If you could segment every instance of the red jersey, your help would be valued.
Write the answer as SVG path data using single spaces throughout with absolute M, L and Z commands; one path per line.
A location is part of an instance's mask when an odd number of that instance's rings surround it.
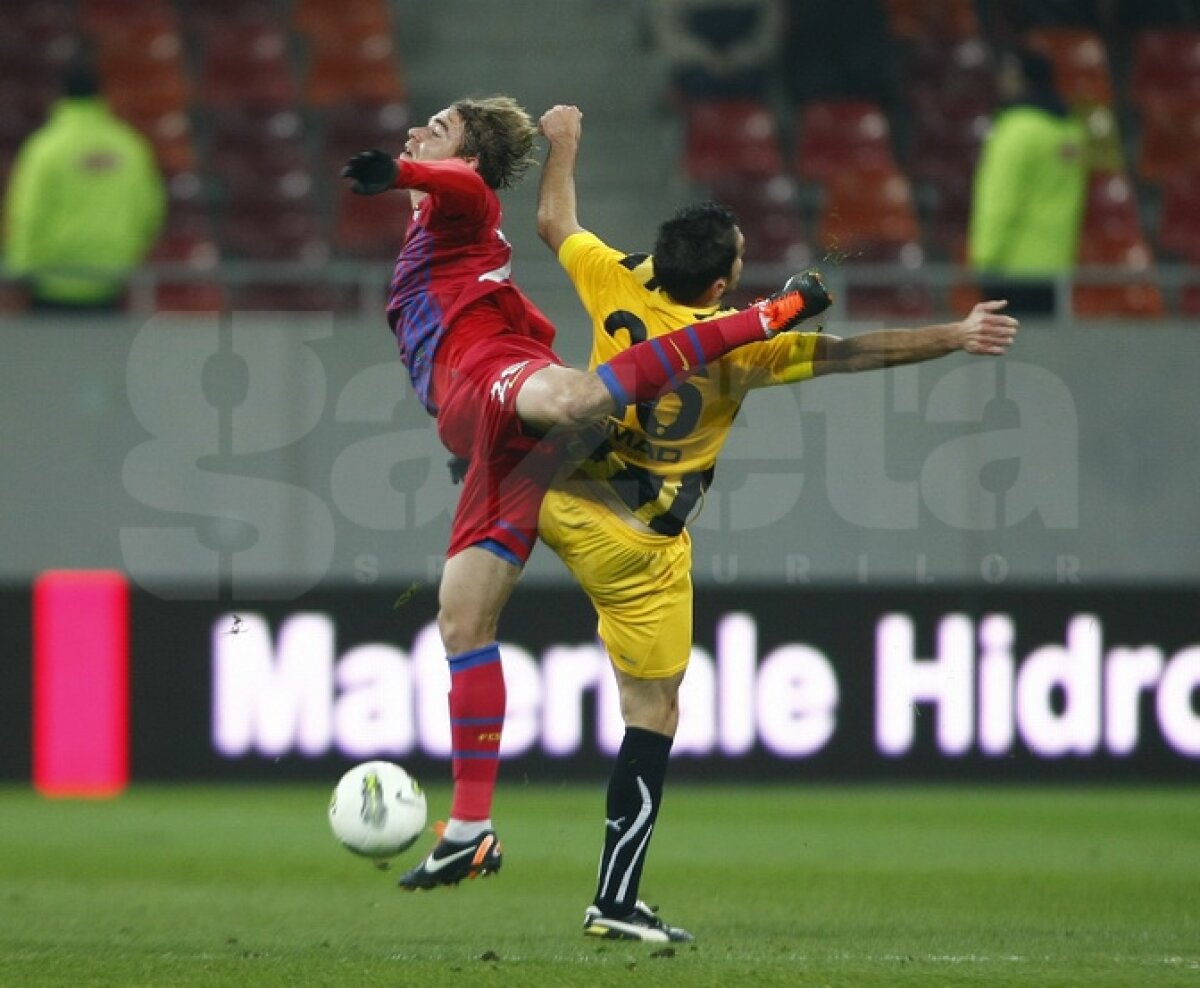
M 499 294 L 506 322 L 496 321 L 496 333 L 511 331 L 553 345 L 554 326 L 511 281 L 511 248 L 499 228 L 502 215 L 499 199 L 474 169 L 459 158 L 423 163 L 400 157 L 396 187 L 428 193 L 415 209 L 403 246 L 395 264 L 386 313 L 418 397 L 432 415 L 438 414 L 434 384 L 434 365 L 453 365 L 466 347 L 446 344 L 455 320 L 465 307 L 489 295 Z

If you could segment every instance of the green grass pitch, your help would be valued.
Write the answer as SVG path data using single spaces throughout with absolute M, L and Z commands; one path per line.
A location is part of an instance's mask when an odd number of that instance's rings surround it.
M 593 886 L 601 827 L 602 786 L 537 787 L 506 781 L 494 807 L 507 858 L 500 876 L 429 893 L 402 893 L 394 887 L 395 870 L 383 873 L 337 846 L 324 820 L 328 789 L 320 787 L 138 786 L 116 801 L 41 800 L 25 787 L 0 787 L 0 985 L 6 986 L 441 986 L 953 986 L 1144 986 L 1200 984 L 1200 790 L 1135 788 L 784 787 L 670 786 L 642 890 L 670 920 L 694 931 L 697 943 L 669 946 L 587 941 L 579 926 Z M 444 811 L 449 793 L 436 785 L 430 792 L 431 815 Z M 430 843 L 423 839 L 396 867 L 412 864 Z

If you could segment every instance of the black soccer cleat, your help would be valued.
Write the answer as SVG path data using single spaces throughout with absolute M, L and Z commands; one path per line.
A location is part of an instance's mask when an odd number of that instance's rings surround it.
M 657 907 L 651 907 L 639 899 L 630 913 L 619 917 L 607 916 L 595 905 L 589 906 L 585 912 L 583 927 L 584 935 L 605 939 L 656 942 L 690 942 L 695 939 L 691 933 L 681 928 L 668 925 L 657 914 Z
M 832 297 L 823 283 L 820 273 L 815 268 L 792 275 L 779 291 L 766 298 L 754 303 L 766 320 L 766 330 L 769 338 L 780 333 L 794 328 L 802 322 L 815 317 L 827 310 L 832 303 Z
M 461 842 L 450 841 L 441 837 L 445 824 L 440 824 L 435 827 L 439 840 L 426 859 L 399 878 L 398 887 L 411 891 L 456 885 L 463 880 L 492 876 L 500 870 L 502 862 L 502 848 L 494 830 L 486 830 L 473 840 Z

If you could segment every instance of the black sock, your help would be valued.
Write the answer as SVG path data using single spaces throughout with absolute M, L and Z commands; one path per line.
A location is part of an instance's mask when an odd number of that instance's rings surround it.
M 650 731 L 632 727 L 627 729 L 612 772 L 607 792 L 605 841 L 600 865 L 595 903 L 606 915 L 619 916 L 629 913 L 637 901 L 641 875 L 653 827 L 660 807 L 664 780 L 673 738 Z

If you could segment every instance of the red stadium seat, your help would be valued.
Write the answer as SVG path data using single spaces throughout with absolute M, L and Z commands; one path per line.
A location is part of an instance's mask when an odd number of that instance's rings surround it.
M 977 18 L 972 0 L 887 0 L 887 15 L 891 31 L 896 37 L 907 40 L 927 38 L 965 38 L 978 36 L 980 32 Z
M 311 194 L 297 198 L 289 203 L 264 201 L 259 197 L 234 200 L 227 205 L 226 215 L 218 224 L 219 242 L 223 253 L 249 260 L 298 261 L 309 263 L 325 263 L 331 251 L 323 230 L 323 224 Z
M 821 100 L 807 103 L 798 111 L 797 130 L 799 138 L 793 163 L 794 173 L 802 179 L 821 181 L 849 171 L 871 169 L 895 169 L 889 121 L 881 108 L 872 102 L 848 100 Z
M 1143 280 L 1135 282 L 1122 281 L 1109 284 L 1099 284 L 1092 282 L 1077 283 L 1073 290 L 1073 307 L 1076 314 L 1085 317 L 1108 317 L 1151 318 L 1165 315 L 1166 308 L 1160 288 L 1150 276 Z M 1080 266 L 1104 265 L 1129 270 L 1149 272 L 1153 262 L 1152 251 L 1141 237 L 1106 239 L 1098 236 L 1081 241 L 1079 261 Z
M 1114 91 L 1107 51 L 1103 40 L 1098 33 L 1089 30 L 1068 28 L 1044 28 L 1027 33 L 1025 42 L 1029 47 L 1046 55 L 1054 63 L 1057 86 L 1063 98 L 1071 105 L 1113 105 Z
M 695 101 L 688 105 L 686 112 L 684 166 L 689 176 L 699 182 L 708 182 L 722 177 L 739 176 L 767 179 L 783 173 L 783 156 L 776 118 L 768 105 L 752 100 Z
M 767 181 L 721 181 L 713 184 L 708 191 L 711 198 L 726 205 L 735 213 L 746 241 L 744 260 L 753 263 L 780 263 L 800 268 L 811 262 L 812 249 L 797 189 L 792 179 L 781 176 Z
M 201 58 L 200 79 L 198 95 L 201 103 L 211 108 L 289 109 L 297 103 L 298 93 L 290 62 L 288 36 L 281 30 L 268 23 L 248 22 L 213 29 Z
M 881 265 L 893 272 L 903 272 L 901 283 L 852 284 L 847 288 L 843 309 L 849 317 L 861 319 L 924 319 L 932 315 L 936 308 L 932 291 L 918 272 L 925 255 L 917 242 L 881 242 L 865 242 L 851 254 L 844 255 L 842 259 L 849 270 L 859 265 Z
M 905 65 L 904 85 L 911 98 L 931 96 L 933 100 L 950 99 L 961 104 L 972 103 L 985 112 L 990 112 L 995 101 L 996 89 L 996 76 L 992 49 L 981 37 L 961 39 L 924 38 L 916 41 L 909 48 Z
M 1161 251 L 1176 255 L 1181 259 L 1190 263 L 1200 263 L 1200 171 L 1172 180 L 1164 186 L 1157 232 L 1157 244 Z
M 1141 31 L 1134 40 L 1130 87 L 1131 97 L 1135 105 L 1145 111 L 1164 100 L 1178 100 L 1182 98 L 1200 99 L 1200 30 L 1159 29 Z
M 374 197 L 356 196 L 343 188 L 338 193 L 331 245 L 339 256 L 369 259 L 392 259 L 399 253 L 411 214 L 411 203 L 408 195 L 398 193 Z
M 1143 229 L 1138 207 L 1137 193 L 1132 183 L 1125 174 L 1103 173 L 1093 173 L 1089 176 L 1081 239 L 1085 241 L 1097 239 L 1108 242 L 1135 242 L 1143 237 Z
M 252 194 L 256 183 L 261 186 L 260 196 L 267 199 L 285 190 L 274 188 L 292 173 L 303 173 L 311 184 L 305 135 L 306 125 L 304 116 L 289 109 L 276 111 L 258 110 L 227 110 L 212 114 L 208 170 L 211 175 L 220 179 L 230 194 L 242 191 Z
M 314 41 L 334 38 L 352 40 L 392 34 L 392 24 L 389 9 L 384 0 L 297 0 L 291 14 L 294 29 Z
M 405 103 L 391 103 L 373 104 L 354 103 L 331 106 L 325 116 L 325 127 L 323 147 L 323 166 L 328 176 L 336 176 L 347 159 L 356 152 L 371 148 L 379 148 L 397 156 L 403 149 L 411 119 L 409 108 Z
M 824 183 L 824 198 L 817 230 L 817 249 L 850 255 L 882 245 L 903 245 L 920 242 L 920 230 L 911 183 L 905 174 L 894 168 L 839 172 Z
M 358 38 L 328 38 L 314 42 L 310 55 L 308 74 L 304 93 L 306 102 L 313 106 L 326 106 L 340 102 L 387 103 L 403 103 L 406 97 L 406 91 L 390 35 L 385 33 Z
M 330 312 L 347 310 L 356 306 L 356 294 L 354 290 L 332 284 L 319 282 L 281 283 L 264 282 L 245 285 L 235 293 L 234 304 L 237 309 L 255 311 L 306 312 Z
M 161 312 L 215 312 L 228 310 L 230 302 L 229 295 L 220 283 L 205 281 L 174 281 L 164 280 L 157 285 L 155 295 L 155 308 Z
M 991 126 L 991 107 L 980 103 L 973 98 L 960 99 L 952 95 L 936 98 L 927 94 L 915 99 L 912 106 L 909 172 L 915 178 L 937 183 L 957 180 L 973 174 L 982 143 Z
M 133 27 L 154 24 L 178 29 L 178 20 L 175 9 L 170 0 L 81 0 L 79 7 L 79 23 L 85 32 L 100 39 L 127 34 Z
M 973 175 L 968 171 L 956 175 L 946 174 L 929 186 L 930 205 L 928 215 L 924 225 L 926 246 L 931 254 L 943 260 L 960 261 L 965 255 L 973 192 Z
M 1137 160 L 1137 175 L 1145 181 L 1156 183 L 1167 181 L 1179 176 L 1194 174 L 1200 169 L 1200 98 L 1182 98 L 1159 102 L 1146 107 L 1143 112 L 1142 131 Z

